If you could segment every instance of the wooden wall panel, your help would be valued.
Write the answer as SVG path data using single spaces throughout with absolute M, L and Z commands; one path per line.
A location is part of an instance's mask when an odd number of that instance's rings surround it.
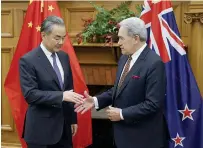
M 66 19 L 67 17 L 66 25 L 68 29 L 68 31 L 70 38 L 75 38 L 76 34 L 78 34 L 83 29 L 83 25 L 82 18 L 85 19 L 91 18 L 95 16 L 94 15 L 95 12 L 93 8 L 67 8 L 65 13 Z
M 83 25 L 82 17 L 83 19 L 94 18 L 95 16 L 95 9 L 87 2 L 74 2 L 69 1 L 65 2 L 60 2 L 58 3 L 63 17 L 66 24 L 66 27 L 70 37 L 73 42 L 77 33 L 78 34 L 84 28 Z
M 111 48 L 101 47 L 102 48 L 92 47 L 75 47 L 75 50 L 77 54 L 77 57 L 80 62 L 80 64 L 101 64 L 112 65 L 116 65 L 117 63 L 117 61 L 115 60 L 113 52 Z
M 194 74 L 198 85 L 202 96 L 203 96 L 203 69 L 202 65 L 203 61 L 203 49 L 202 51 L 203 43 L 203 5 L 203 1 L 195 2 L 193 1 L 188 4 L 188 8 L 186 12 L 185 10 L 185 23 L 186 21 L 188 26 L 189 24 L 189 31 L 188 29 L 189 36 L 188 41 L 190 41 L 189 43 L 188 54 L 189 60 Z
M 2 9 L 1 16 L 1 27 L 2 31 L 1 36 L 4 37 L 13 37 L 14 33 L 13 29 L 14 31 L 13 25 L 14 27 L 13 16 L 13 9 Z
M 2 124 L 1 122 L 2 126 L 0 127 L 2 127 L 2 131 L 13 131 L 14 129 L 14 124 L 13 119 L 11 115 L 11 111 L 10 110 L 8 101 L 7 97 L 5 93 L 4 87 L 2 87 L 2 97 L 7 99 L 3 99 L 2 102 L 1 107 L 3 112 L 2 113 Z M 9 69 L 8 64 L 9 66 L 13 56 L 13 48 L 11 47 L 3 47 L 1 48 L 2 60 L 1 58 L 2 65 L 2 69 L 4 69 L 4 71 L 2 71 L 2 82 L 6 81 L 5 80 L 5 78 Z M 2 86 L 4 85 L 2 84 L 1 84 Z
M 116 74 L 117 66 L 109 65 L 110 66 L 104 65 L 97 65 L 93 64 L 89 65 L 83 64 L 80 66 L 82 67 L 82 71 L 84 75 L 85 79 L 87 85 L 107 85 L 112 86 L 114 84 L 116 76 L 115 76 Z
M 2 77 L 1 86 L 2 91 L 1 98 L 1 118 L 2 116 L 1 121 L 2 127 L 1 125 L 2 139 L 2 148 L 6 148 L 10 147 L 14 148 L 21 147 L 18 136 L 17 135 L 16 129 L 13 118 L 11 112 L 10 107 L 7 96 L 6 96 L 4 88 L 4 82 L 9 69 L 10 65 L 20 34 L 23 22 L 23 21 L 27 7 L 28 2 L 15 2 L 9 3 L 11 2 L 4 3 L 3 1 L 2 5 L 1 18 L 2 18 L 1 23 L 2 28 L 1 43 L 2 47 L 1 48 Z
M 19 141 L 17 135 L 15 126 L 13 118 L 11 112 L 7 96 L 6 97 L 5 91 L 3 85 L 4 87 L 4 82 L 9 69 L 9 68 L 13 55 L 14 48 L 9 46 L 7 47 L 2 47 L 1 50 L 2 59 L 1 57 L 2 69 L 2 79 L 1 88 L 2 94 L 1 99 L 2 97 L 1 104 L 1 112 L 2 110 L 1 119 L 1 123 L 2 141 L 5 146 L 6 145 L 10 144 L 13 145 L 18 145 Z
M 15 9 L 15 11 L 14 16 L 15 14 L 14 18 L 14 22 L 18 22 L 19 23 L 15 23 L 15 30 L 14 28 L 15 37 L 19 37 L 21 32 L 21 30 L 23 23 L 24 18 L 26 14 L 26 9 Z

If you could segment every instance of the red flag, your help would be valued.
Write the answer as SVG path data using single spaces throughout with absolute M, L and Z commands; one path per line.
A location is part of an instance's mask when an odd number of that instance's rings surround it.
M 27 11 L 21 33 L 15 53 L 7 76 L 4 85 L 6 93 L 9 99 L 9 102 L 11 107 L 12 113 L 17 129 L 23 148 L 25 148 L 26 144 L 21 137 L 23 130 L 24 121 L 25 115 L 27 108 L 27 104 L 22 94 L 20 86 L 19 75 L 19 61 L 20 57 L 34 48 L 40 45 L 41 39 L 40 30 L 40 26 L 43 20 L 49 15 L 53 15 L 61 17 L 60 11 L 55 1 L 33 1 L 31 0 L 29 5 Z M 73 142 L 74 148 L 84 148 L 92 143 L 92 134 L 91 115 L 90 111 L 83 115 L 78 114 L 78 130 L 77 134 L 73 138 Z M 87 89 L 82 72 L 79 65 L 78 61 L 68 35 L 67 36 L 62 49 L 69 55 L 70 59 L 71 67 L 73 75 L 74 91 L 81 94 Z

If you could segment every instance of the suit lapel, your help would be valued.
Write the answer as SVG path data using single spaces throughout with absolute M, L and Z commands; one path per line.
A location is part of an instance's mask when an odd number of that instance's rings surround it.
M 113 95 L 113 99 L 116 93 L 117 89 L 117 88 L 120 78 L 121 75 L 126 62 L 127 62 L 128 57 L 126 55 L 124 58 L 118 66 L 118 70 L 116 79 L 115 83 L 115 87 Z
M 42 50 L 40 46 L 38 49 L 38 57 L 40 65 L 41 65 L 46 69 L 48 74 L 52 77 L 53 77 L 56 83 L 60 89 L 61 89 L 59 81 L 57 76 L 51 64 Z
M 124 89 L 127 85 L 130 80 L 132 75 L 134 74 L 132 73 L 137 73 L 142 66 L 142 64 L 149 50 L 148 46 L 147 48 L 146 46 L 145 48 L 136 61 L 126 76 L 122 85 L 119 91 L 116 95 L 117 98 L 118 96 Z M 124 66 L 126 62 L 126 60 L 124 64 L 123 66 L 124 68 Z M 120 72 L 119 79 L 121 74 Z M 116 88 L 117 90 L 117 85 Z M 118 86 L 118 83 L 117 84 Z

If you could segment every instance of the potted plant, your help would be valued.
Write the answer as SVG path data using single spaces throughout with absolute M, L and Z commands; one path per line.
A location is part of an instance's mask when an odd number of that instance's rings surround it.
M 107 43 L 111 45 L 115 42 L 119 41 L 117 35 L 119 27 L 118 23 L 124 19 L 134 16 L 135 16 L 139 17 L 142 7 L 141 9 L 140 5 L 136 5 L 136 8 L 138 12 L 138 14 L 137 14 L 129 9 L 129 7 L 131 3 L 131 1 L 126 1 L 128 2 L 123 2 L 115 8 L 108 10 L 102 7 L 103 6 L 98 6 L 91 2 L 90 2 L 92 5 L 98 12 L 95 19 L 93 20 L 92 18 L 88 19 L 82 19 L 82 20 L 84 24 L 84 28 L 81 32 L 76 35 L 76 39 L 78 44 L 83 43 Z

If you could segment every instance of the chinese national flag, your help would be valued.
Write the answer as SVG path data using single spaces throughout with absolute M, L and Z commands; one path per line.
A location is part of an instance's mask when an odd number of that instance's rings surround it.
M 27 146 L 21 137 L 23 130 L 24 120 L 27 107 L 27 104 L 21 92 L 19 77 L 19 61 L 20 57 L 34 48 L 40 45 L 41 39 L 40 30 L 40 26 L 43 20 L 49 15 L 53 15 L 61 17 L 59 9 L 55 1 L 30 1 L 26 14 L 20 37 L 18 43 L 9 71 L 4 84 L 6 93 L 8 97 L 12 112 L 13 117 L 16 125 L 19 137 L 24 148 Z M 83 115 L 78 114 L 78 130 L 77 134 L 73 138 L 73 142 L 74 148 L 84 148 L 92 143 L 92 134 L 91 115 L 90 111 Z M 81 94 L 86 90 L 87 90 L 87 86 L 85 84 L 84 78 L 82 73 L 76 56 L 68 35 L 67 36 L 64 45 L 62 49 L 69 55 L 70 59 L 71 67 L 73 75 L 74 87 L 74 91 Z

